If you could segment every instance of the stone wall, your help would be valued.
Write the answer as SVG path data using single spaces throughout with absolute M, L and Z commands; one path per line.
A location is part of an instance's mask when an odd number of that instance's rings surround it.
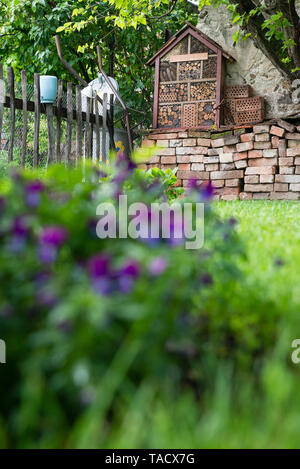
M 186 187 L 191 179 L 196 179 L 200 183 L 211 181 L 215 189 L 217 199 L 225 200 L 244 199 L 300 200 L 300 127 L 281 120 L 277 120 L 242 129 L 226 132 L 222 134 L 206 131 L 165 132 L 154 131 L 143 139 L 143 147 L 156 147 L 155 155 L 145 164 L 139 166 L 145 169 L 154 167 L 177 169 L 178 185 Z
M 256 48 L 251 40 L 241 41 L 235 46 L 232 37 L 237 28 L 236 24 L 232 26 L 230 12 L 223 6 L 215 8 L 211 7 L 205 7 L 201 12 L 199 18 L 198 28 L 218 43 L 222 48 L 236 59 L 236 63 L 231 63 L 227 62 L 225 84 L 229 85 L 234 84 L 248 84 L 252 86 L 254 95 L 265 97 L 266 105 L 266 118 L 273 118 L 284 117 L 295 112 L 300 111 L 300 104 L 293 104 L 292 95 L 293 90 L 290 85 L 260 50 Z M 296 0 L 296 4 L 298 11 L 300 8 L 300 0 Z

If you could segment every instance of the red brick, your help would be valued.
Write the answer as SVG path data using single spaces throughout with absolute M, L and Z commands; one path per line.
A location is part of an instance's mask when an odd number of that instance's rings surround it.
M 263 157 L 266 158 L 276 158 L 278 155 L 278 150 L 276 149 L 265 149 L 267 150 L 263 150 Z
M 280 118 L 277 122 L 277 126 L 278 125 L 287 131 L 292 133 L 293 132 L 295 131 L 295 125 L 292 124 L 285 121 L 281 119 Z
M 259 183 L 259 175 L 248 175 L 250 176 L 245 176 L 244 179 L 244 183 L 247 184 L 255 184 Z
M 241 190 L 237 187 L 225 187 L 220 190 L 221 195 L 238 195 L 240 191 Z
M 255 140 L 254 139 L 254 133 L 247 133 L 240 135 L 240 141 L 243 143 L 251 141 Z
M 208 180 L 209 178 L 209 174 L 208 172 L 194 171 L 178 171 L 177 173 L 177 177 L 184 180 L 185 179 L 195 179 Z
M 288 148 L 286 151 L 286 155 L 289 157 L 293 157 L 300 156 L 300 147 L 298 148 Z
M 263 133 L 255 135 L 255 141 L 258 142 L 269 142 L 270 140 L 270 134 L 268 133 Z
M 203 163 L 194 163 L 191 165 L 191 169 L 194 171 L 203 171 L 205 170 L 204 165 Z
M 270 197 L 271 200 L 298 200 L 299 198 L 299 193 L 295 192 L 271 192 Z
M 211 142 L 210 139 L 200 138 L 197 139 L 197 144 L 198 146 L 209 147 L 211 146 Z
M 142 143 L 142 147 L 153 147 L 155 144 L 154 140 L 144 139 L 143 139 Z
M 253 194 L 251 193 L 243 192 L 242 191 L 239 195 L 240 200 L 251 200 L 253 196 Z
M 161 163 L 164 164 L 176 164 L 176 157 L 174 156 L 175 157 L 169 156 L 170 157 L 166 156 L 162 156 L 161 159 Z
M 279 141 L 280 140 L 279 137 L 276 136 L 272 136 L 271 140 L 272 146 L 272 148 L 278 149 Z
M 180 148 L 182 147 L 176 148 L 176 154 L 179 155 L 193 155 L 202 154 L 206 155 L 208 153 L 208 149 L 207 147 L 195 146 L 193 147 L 186 147 Z
M 255 134 L 259 134 L 269 132 L 270 126 L 268 125 L 255 125 L 253 128 L 253 130 Z
M 300 175 L 277 175 L 275 176 L 275 180 L 276 182 L 289 183 L 300 183 Z
M 244 160 L 248 158 L 248 152 L 241 152 L 239 153 L 234 153 L 233 158 L 234 161 Z
M 285 129 L 278 127 L 273 125 L 272 127 L 271 125 L 270 134 L 280 137 L 283 137 L 285 133 Z
M 219 188 L 224 187 L 225 181 L 223 180 L 214 180 L 212 183 L 213 187 L 215 188 Z
M 169 140 L 170 145 L 169 146 L 173 148 L 176 147 L 182 147 L 185 140 L 179 139 Z
M 300 140 L 300 133 L 287 133 L 285 136 L 286 139 L 291 140 Z
M 287 155 L 286 140 L 279 140 L 278 145 L 278 153 L 280 157 L 286 157 Z
M 157 152 L 156 150 L 157 155 L 164 156 L 175 156 L 175 148 L 157 148 Z
M 269 183 L 274 183 L 274 175 L 260 175 L 260 183 L 264 183 L 262 184 Z
M 190 161 L 193 163 L 203 163 L 204 157 L 203 155 L 191 155 L 190 157 Z M 179 157 L 180 156 L 177 156 L 177 160 Z
M 251 158 L 262 158 L 263 156 L 263 151 L 261 150 L 250 150 L 248 153 L 248 157 Z
M 294 158 L 292 157 L 288 157 L 286 158 L 279 158 L 279 166 L 293 166 L 294 162 Z
M 147 137 L 150 139 L 159 140 L 165 140 L 177 139 L 178 135 L 178 133 L 165 133 L 163 134 L 151 134 Z
M 251 140 L 251 142 L 248 142 L 237 144 L 237 150 L 238 152 L 242 152 L 246 151 L 251 150 L 254 148 L 254 144 Z
M 236 145 L 232 145 L 228 146 L 225 145 L 223 148 L 223 152 L 221 153 L 233 153 L 237 151 L 236 149 Z
M 245 192 L 269 192 L 273 191 L 273 184 L 256 184 L 252 185 L 250 184 L 245 184 L 244 188 Z
M 242 169 L 247 167 L 247 161 L 245 160 L 239 160 L 241 161 L 237 161 L 233 164 L 235 164 L 235 168 L 238 169 Z
M 191 156 L 189 155 L 177 155 L 177 163 L 190 163 L 191 161 Z
M 283 192 L 288 191 L 288 184 L 286 183 L 275 183 L 274 186 L 274 191 L 277 192 Z
M 253 200 L 262 200 L 269 199 L 270 195 L 270 193 L 268 192 L 260 192 L 256 193 L 253 193 Z
M 219 156 L 204 156 L 203 161 L 205 163 L 211 164 L 212 163 L 219 163 L 220 159 L 219 160 Z
M 220 166 L 220 171 L 228 171 L 235 170 L 235 166 L 234 163 L 221 163 Z
M 190 164 L 188 163 L 180 163 L 182 164 L 178 164 L 178 170 L 181 170 L 186 171 L 190 170 Z
M 238 179 L 229 179 L 227 180 L 226 181 L 226 187 L 239 187 L 240 183 L 240 180 Z
M 234 170 L 232 171 L 218 171 L 210 173 L 211 174 L 211 178 L 212 180 L 217 179 L 228 179 L 243 178 L 244 172 L 241 170 Z
M 160 157 L 158 156 L 154 156 L 150 157 L 147 161 L 148 164 L 153 164 L 160 163 Z
M 248 175 L 252 175 L 271 174 L 275 174 L 275 167 L 271 166 L 262 166 L 258 167 L 249 167 L 245 169 L 245 174 Z
M 279 167 L 279 173 L 285 175 L 290 175 L 294 174 L 295 170 L 295 168 L 294 167 L 290 167 L 283 166 Z M 296 168 L 297 170 L 297 167 Z M 297 175 L 297 172 L 296 173 Z
M 197 142 L 197 139 L 195 138 L 189 138 L 184 140 L 183 141 L 183 146 L 186 147 L 191 147 L 196 146 Z
M 213 148 L 222 147 L 226 144 L 225 143 L 224 138 L 217 138 L 219 139 L 211 140 L 211 145 Z
M 217 163 L 213 164 L 205 164 L 205 171 L 210 171 L 208 172 L 214 171 L 218 171 L 219 169 L 219 164 Z
M 273 166 L 277 165 L 278 159 L 276 158 L 261 158 L 257 159 L 251 159 L 248 161 L 248 165 L 249 167 L 262 166 Z
M 233 153 L 223 153 L 225 154 L 220 154 L 219 159 L 220 159 L 220 163 L 229 163 L 233 162 Z
M 271 146 L 271 142 L 254 142 L 254 149 L 262 150 L 265 149 L 271 149 L 272 145 Z

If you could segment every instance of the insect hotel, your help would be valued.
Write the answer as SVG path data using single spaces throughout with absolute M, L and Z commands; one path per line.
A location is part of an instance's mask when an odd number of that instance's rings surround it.
M 238 124 L 259 122 L 263 120 L 263 98 L 257 97 L 251 97 L 251 87 L 246 85 L 233 86 L 224 88 L 223 84 L 226 71 L 226 61 L 234 62 L 234 58 L 228 54 L 216 43 L 188 22 L 184 27 L 169 40 L 146 64 L 155 67 L 154 105 L 153 116 L 153 128 L 183 129 L 192 128 L 219 128 L 224 124 Z
M 143 146 L 156 147 L 152 157 L 142 166 L 145 170 L 154 167 L 176 170 L 177 186 L 188 187 L 191 179 L 199 184 L 211 184 L 214 189 L 214 198 L 224 200 L 242 199 L 300 200 L 300 126 L 293 122 L 277 118 L 264 122 L 264 98 L 252 95 L 252 88 L 247 83 L 226 85 L 226 66 L 232 67 L 235 61 L 233 57 L 227 53 L 214 41 L 190 24 L 186 25 L 168 41 L 147 63 L 155 68 L 153 128 L 147 131 L 143 141 Z M 247 81 L 241 76 L 243 82 Z

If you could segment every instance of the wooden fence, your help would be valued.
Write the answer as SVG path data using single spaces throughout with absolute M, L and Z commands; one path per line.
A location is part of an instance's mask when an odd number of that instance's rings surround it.
M 32 149 L 32 159 L 30 163 L 33 167 L 48 165 L 54 162 L 76 162 L 83 157 L 91 158 L 95 161 L 104 161 L 108 158 L 107 143 L 108 132 L 107 127 L 107 114 L 113 122 L 113 101 L 108 102 L 108 95 L 103 96 L 102 110 L 99 114 L 99 104 L 97 98 L 83 98 L 80 86 L 75 86 L 71 83 L 64 84 L 62 80 L 58 80 L 58 92 L 55 104 L 40 104 L 40 97 L 39 74 L 34 74 L 34 91 L 32 100 L 28 100 L 28 87 L 26 71 L 22 70 L 19 85 L 21 81 L 21 98 L 16 96 L 16 82 L 13 67 L 7 67 L 7 73 L 5 78 L 3 71 L 3 66 L 0 62 L 0 151 L 7 150 L 7 161 L 11 163 L 14 159 L 14 149 L 18 147 L 18 161 L 23 168 L 28 164 L 28 144 Z M 41 118 L 46 119 L 47 127 L 47 156 L 42 162 L 40 152 L 40 132 Z M 15 138 L 16 124 L 16 112 L 22 112 L 22 135 L 17 142 Z M 29 116 L 33 117 L 33 134 L 29 143 L 28 122 Z M 83 99 L 86 99 L 86 109 L 83 113 L 82 107 Z M 6 121 L 6 127 L 5 138 L 3 143 L 3 126 Z M 62 140 L 62 123 L 64 123 L 64 140 Z M 9 110 L 5 122 L 5 109 Z M 66 98 L 65 103 L 62 98 Z

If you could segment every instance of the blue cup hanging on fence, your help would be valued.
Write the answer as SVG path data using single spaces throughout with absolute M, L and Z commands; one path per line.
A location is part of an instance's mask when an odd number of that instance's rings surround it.
M 45 76 L 40 76 L 40 102 L 43 103 L 54 103 L 56 99 L 57 91 L 57 77 L 53 76 L 43 75 Z

